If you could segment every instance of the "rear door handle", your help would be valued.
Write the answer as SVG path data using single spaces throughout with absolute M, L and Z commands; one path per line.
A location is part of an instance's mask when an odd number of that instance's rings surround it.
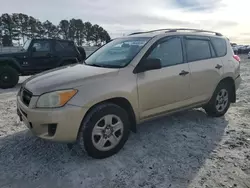
M 215 68 L 218 69 L 222 68 L 222 65 L 217 64 Z
M 188 74 L 189 74 L 189 72 L 182 70 L 179 74 L 179 75 L 184 76 Z

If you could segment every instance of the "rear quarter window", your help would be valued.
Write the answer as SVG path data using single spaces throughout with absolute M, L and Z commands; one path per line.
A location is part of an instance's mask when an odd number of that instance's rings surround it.
M 217 56 L 220 57 L 225 56 L 227 52 L 227 45 L 225 39 L 221 38 L 211 38 L 211 41 L 215 49 Z
M 55 50 L 58 52 L 74 52 L 75 50 L 74 43 L 66 41 L 56 41 Z

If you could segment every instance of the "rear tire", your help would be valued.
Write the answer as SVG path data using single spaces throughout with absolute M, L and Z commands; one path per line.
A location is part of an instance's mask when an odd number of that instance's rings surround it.
M 212 97 L 209 102 L 204 108 L 204 109 L 209 116 L 214 117 L 220 117 L 224 115 L 228 110 L 229 109 L 232 97 L 233 91 L 229 85 L 227 83 L 223 82 L 217 86 L 217 87 Z
M 128 116 L 125 110 L 118 106 L 114 104 L 110 103 L 105 103 L 95 107 L 90 112 L 82 123 L 78 136 L 78 143 L 82 149 L 86 150 L 89 156 L 98 159 L 106 158 L 115 154 L 123 147 L 127 140 L 130 132 L 130 127 L 129 129 L 130 124 Z
M 16 70 L 13 68 L 7 65 L 8 66 L 1 66 L 0 69 L 0 88 L 4 89 L 11 88 L 17 85 L 17 84 L 19 80 L 19 76 L 17 70 Z

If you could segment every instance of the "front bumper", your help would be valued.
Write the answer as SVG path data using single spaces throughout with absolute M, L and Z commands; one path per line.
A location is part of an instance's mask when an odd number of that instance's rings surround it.
M 33 134 L 41 138 L 48 140 L 63 142 L 70 143 L 76 141 L 79 129 L 83 118 L 87 111 L 87 109 L 76 106 L 70 105 L 65 105 L 64 107 L 51 109 L 43 109 L 31 108 L 25 105 L 21 100 L 19 96 L 17 96 L 17 112 L 20 118 L 30 130 Z

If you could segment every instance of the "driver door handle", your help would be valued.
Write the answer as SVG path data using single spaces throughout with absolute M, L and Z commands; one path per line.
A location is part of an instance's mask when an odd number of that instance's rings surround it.
M 182 70 L 179 74 L 179 75 L 184 76 L 190 73 L 184 70 Z

